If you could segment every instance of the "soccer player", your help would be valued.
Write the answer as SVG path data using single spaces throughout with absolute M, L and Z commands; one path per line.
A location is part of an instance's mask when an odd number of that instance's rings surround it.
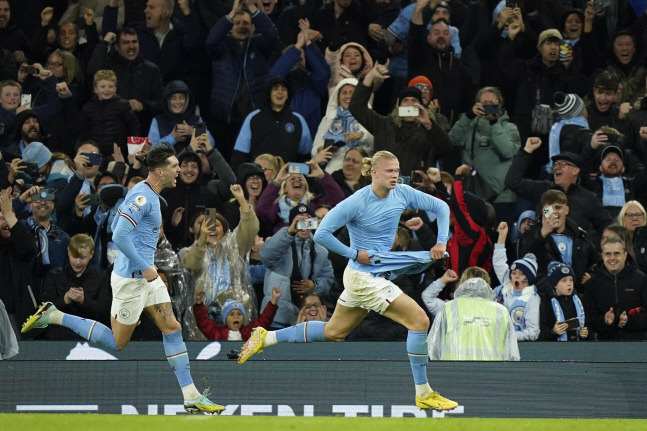
M 111 309 L 111 330 L 101 323 L 61 312 L 50 302 L 43 303 L 34 315 L 29 318 L 21 329 L 23 333 L 35 328 L 43 328 L 51 324 L 67 327 L 79 335 L 108 349 L 121 350 L 128 344 L 142 312 L 146 313 L 163 333 L 163 342 L 168 361 L 175 373 L 183 393 L 185 410 L 191 413 L 203 412 L 210 413 L 219 413 L 225 408 L 214 403 L 198 391 L 192 380 L 187 350 L 181 334 L 181 328 L 172 311 L 170 296 L 154 265 L 154 255 L 162 221 L 159 195 L 164 188 L 176 186 L 176 179 L 180 171 L 178 160 L 171 146 L 159 146 L 152 149 L 146 159 L 149 172 L 147 179 L 134 186 L 126 196 L 113 223 L 113 241 L 121 250 L 115 261 L 111 279 L 113 298 Z
M 256 328 L 242 350 L 238 360 L 241 365 L 253 355 L 278 342 L 342 341 L 362 320 L 371 309 L 405 326 L 409 331 L 407 339 L 407 349 L 416 388 L 415 404 L 422 409 L 449 410 L 456 408 L 458 404 L 441 396 L 431 389 L 427 379 L 426 366 L 428 359 L 427 333 L 430 323 L 423 309 L 388 278 L 393 278 L 399 271 L 407 273 L 419 272 L 434 259 L 442 259 L 445 255 L 450 213 L 448 206 L 442 201 L 405 185 L 398 184 L 399 160 L 389 151 L 378 151 L 372 158 L 365 158 L 361 174 L 372 177 L 372 184 L 361 189 L 334 207 L 323 219 L 314 236 L 316 242 L 337 253 L 350 259 L 343 278 L 345 288 L 340 296 L 331 319 L 327 322 L 311 321 L 276 331 L 269 332 L 262 328 Z M 431 211 L 437 215 L 438 225 L 438 243 L 428 252 L 417 252 L 427 259 L 414 260 L 412 256 L 417 253 L 389 253 L 395 237 L 401 213 L 406 209 L 417 209 Z M 343 226 L 347 226 L 350 234 L 350 247 L 344 245 L 334 237 L 333 232 Z

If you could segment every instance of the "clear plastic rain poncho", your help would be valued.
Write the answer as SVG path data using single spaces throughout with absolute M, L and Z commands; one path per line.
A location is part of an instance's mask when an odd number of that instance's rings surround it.
M 482 278 L 472 278 L 464 282 L 454 293 L 454 300 L 447 302 L 436 317 L 428 336 L 429 357 L 433 360 L 520 360 L 519 352 L 514 328 L 507 309 L 499 303 L 493 301 L 493 290 Z
M 188 340 L 207 340 L 198 329 L 191 308 L 194 303 L 194 284 L 190 273 L 181 264 L 181 260 L 173 250 L 171 245 L 164 235 L 158 244 L 154 257 L 154 261 L 157 268 L 165 273 L 168 277 L 172 306 L 177 318 L 182 326 L 183 339 Z
M 252 286 L 248 280 L 248 269 L 246 261 L 240 255 L 237 240 L 238 227 L 232 232 L 227 232 L 219 242 L 208 245 L 204 254 L 202 268 L 195 275 L 195 289 L 204 289 L 205 293 L 204 303 L 212 320 L 224 324 L 220 315 L 222 307 L 227 299 L 232 298 L 243 304 L 246 314 L 246 324 L 253 322 L 256 318 L 258 313 L 256 296 Z

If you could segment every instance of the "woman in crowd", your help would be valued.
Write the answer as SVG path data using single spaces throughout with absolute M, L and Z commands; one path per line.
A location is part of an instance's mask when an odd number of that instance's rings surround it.
M 279 171 L 285 163 L 281 157 L 272 155 L 268 153 L 263 153 L 256 157 L 254 162 L 259 165 L 262 169 L 264 173 L 266 181 L 268 182 L 273 181 Z
M 310 169 L 310 173 L 305 175 L 297 173 L 288 173 L 289 164 L 285 164 L 280 170 L 274 180 L 269 183 L 259 198 L 256 211 L 262 224 L 261 228 L 262 236 L 271 235 L 288 224 L 290 210 L 300 203 L 308 204 L 313 208 L 321 204 L 335 205 L 344 199 L 344 195 L 339 186 L 328 173 L 324 172 L 315 161 L 311 160 L 307 164 Z M 306 177 L 312 179 L 320 189 L 321 193 L 312 193 Z
M 643 205 L 637 201 L 633 200 L 627 202 L 622 208 L 618 216 L 618 220 L 619 224 L 627 228 L 633 242 L 633 246 L 634 256 L 640 270 L 647 273 L 647 214 Z M 629 243 L 626 248 L 629 249 Z
M 254 319 L 257 315 L 256 304 L 252 288 L 247 279 L 247 263 L 245 257 L 253 245 L 259 226 L 258 220 L 254 211 L 245 198 L 242 185 L 234 184 L 230 188 L 232 194 L 237 200 L 240 206 L 240 225 L 230 232 L 227 221 L 222 215 L 217 213 L 204 217 L 198 226 L 200 231 L 196 232 L 198 224 L 196 218 L 193 225 L 195 241 L 191 246 L 180 250 L 179 254 L 183 267 L 189 270 L 195 282 L 195 290 L 204 290 L 204 302 L 208 312 L 214 320 L 219 320 L 220 313 L 227 299 L 235 299 L 241 303 L 250 319 Z
M 371 156 L 360 147 L 348 149 L 345 153 L 341 169 L 332 172 L 331 176 L 337 183 L 346 197 L 347 197 L 366 185 L 370 183 L 370 177 L 361 176 L 362 161 L 364 157 L 369 157 Z
M 332 173 L 340 169 L 347 151 L 352 148 L 359 148 L 369 155 L 373 154 L 373 137 L 353 116 L 348 109 L 349 104 L 358 81 L 354 78 L 345 78 L 339 82 L 333 91 L 329 99 L 325 116 L 321 121 L 313 142 L 312 155 L 318 163 L 326 165 L 325 172 Z

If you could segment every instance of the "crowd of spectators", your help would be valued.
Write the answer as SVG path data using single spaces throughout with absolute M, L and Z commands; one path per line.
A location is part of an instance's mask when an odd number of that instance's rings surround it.
M 400 159 L 400 182 L 446 200 L 452 212 L 448 256 L 419 275 L 403 275 L 392 280 L 433 316 L 449 309 L 461 276 L 478 266 L 490 274 L 493 299 L 507 308 L 518 340 L 647 340 L 647 12 L 631 0 L 146 0 L 0 0 L 0 297 L 18 339 L 20 324 L 44 301 L 52 301 L 60 310 L 109 323 L 110 273 L 118 249 L 112 241 L 112 223 L 128 190 L 147 175 L 145 156 L 153 146 L 172 145 L 181 164 L 177 186 L 161 193 L 163 221 L 155 263 L 165 280 L 186 339 L 246 339 L 255 325 L 277 329 L 308 320 L 327 320 L 342 290 L 346 259 L 313 242 L 314 229 L 329 210 L 371 181 L 361 175 L 362 158 L 387 149 Z M 393 251 L 428 250 L 436 241 L 436 220 L 424 211 L 405 210 L 393 244 Z M 405 340 L 405 329 L 372 311 L 348 339 Z M 71 330 L 50 329 L 29 332 L 30 339 L 77 340 Z M 143 320 L 133 339 L 159 338 Z M 489 295 L 480 281 L 474 305 Z M 346 227 L 335 235 L 349 245 Z M 388 76 L 377 71 L 377 64 L 388 67 Z

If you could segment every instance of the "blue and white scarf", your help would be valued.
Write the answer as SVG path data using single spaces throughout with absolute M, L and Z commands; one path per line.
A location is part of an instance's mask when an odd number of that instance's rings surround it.
M 601 180 L 603 188 L 602 199 L 603 206 L 608 207 L 622 207 L 626 203 L 624 183 L 622 177 L 607 178 L 603 175 L 599 175 Z
M 577 295 L 573 294 L 572 299 L 576 310 L 577 316 L 580 322 L 580 326 L 585 326 L 585 314 L 583 305 L 581 301 Z M 565 320 L 563 312 L 559 303 L 556 298 L 552 298 L 551 303 L 554 313 L 555 317 L 558 322 L 564 322 Z M 558 341 L 567 341 L 567 334 L 566 332 L 558 337 Z M 577 338 L 579 341 L 579 333 L 580 329 L 578 328 L 576 330 Z
M 306 192 L 299 202 L 296 202 L 287 197 L 281 198 L 278 203 L 279 207 L 279 216 L 285 223 L 289 223 L 289 214 L 291 209 L 299 203 L 309 204 L 309 194 Z

